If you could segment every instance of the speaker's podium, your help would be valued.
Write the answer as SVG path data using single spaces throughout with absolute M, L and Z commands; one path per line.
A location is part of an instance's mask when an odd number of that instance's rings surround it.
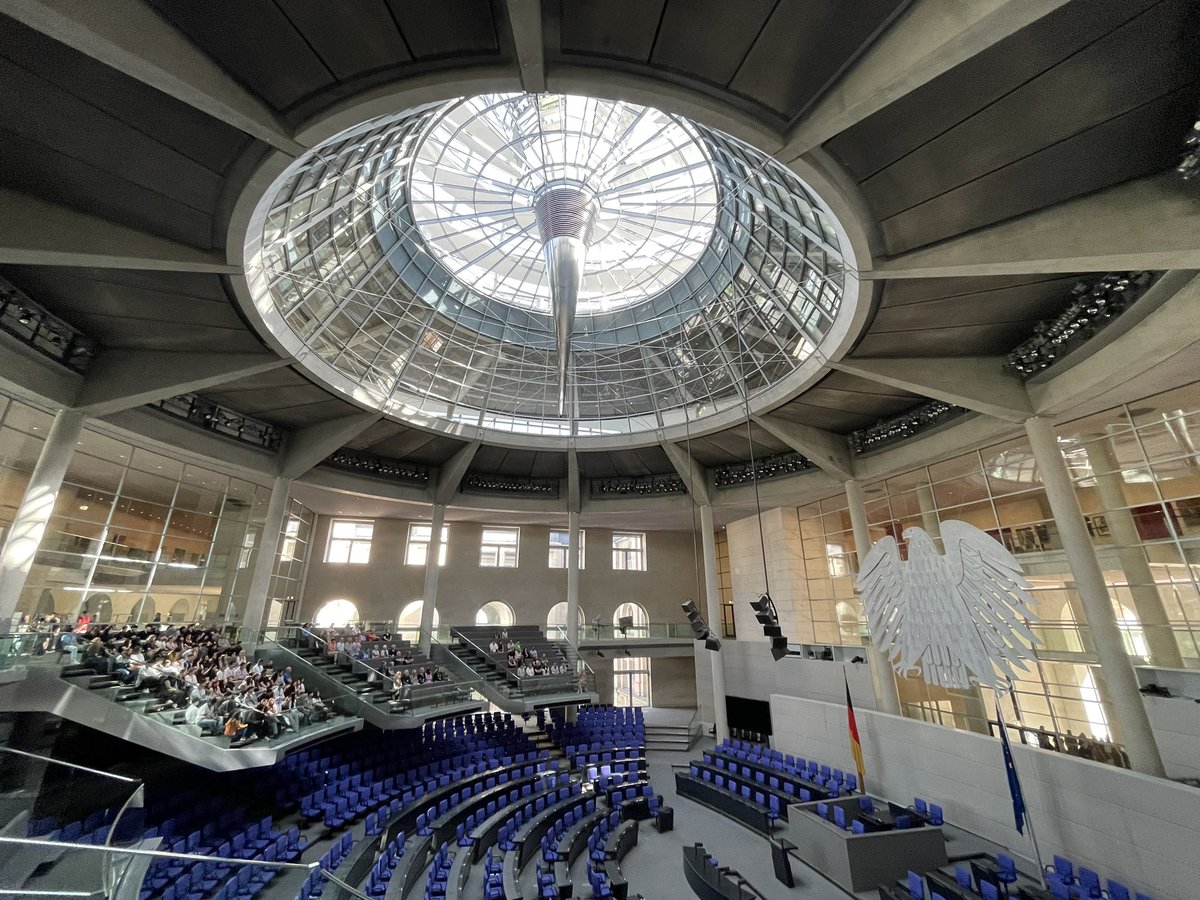
M 929 825 L 854 833 L 819 815 L 818 806 L 825 806 L 831 819 L 839 807 L 843 811 L 840 817 L 849 824 L 860 811 L 859 796 L 852 796 L 833 800 L 789 805 L 786 831 L 780 835 L 796 845 L 798 857 L 847 891 L 853 893 L 870 890 L 881 884 L 892 884 L 911 870 L 923 871 L 947 865 L 944 833 L 940 827 Z M 886 801 L 878 801 L 886 809 Z

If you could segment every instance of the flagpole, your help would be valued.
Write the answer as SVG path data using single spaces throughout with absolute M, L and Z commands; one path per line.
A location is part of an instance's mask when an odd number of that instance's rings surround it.
M 1039 879 L 1044 885 L 1046 870 L 1034 829 L 1033 818 L 1027 805 L 1023 809 L 1025 821 L 1028 826 L 1030 839 L 1039 869 Z M 998 723 L 1003 735 L 1006 736 L 1006 724 L 1003 718 L 1001 705 L 997 695 L 996 711 Z M 1011 701 L 1015 691 L 1010 680 L 1008 690 Z M 1012 768 L 1016 770 L 1015 756 L 1013 757 Z

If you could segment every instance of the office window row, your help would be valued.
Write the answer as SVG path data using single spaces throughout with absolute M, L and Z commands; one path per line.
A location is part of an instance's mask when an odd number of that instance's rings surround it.
M 374 528 L 374 521 L 355 519 L 335 519 L 331 522 L 324 562 L 336 564 L 366 564 L 370 562 Z M 520 527 L 484 526 L 481 536 L 479 566 L 489 568 L 514 568 L 518 566 L 520 546 Z M 612 537 L 612 569 L 620 571 L 647 571 L 646 534 L 638 532 L 613 532 Z M 405 556 L 406 565 L 422 566 L 426 564 L 432 537 L 432 525 L 412 523 L 409 527 Z M 564 569 L 568 567 L 569 532 L 565 530 L 551 530 L 549 535 L 548 566 L 553 569 Z M 438 565 L 446 566 L 449 528 L 443 525 L 438 548 Z M 586 532 L 579 530 L 579 568 L 585 568 Z M 284 545 L 286 554 L 288 535 L 285 528 Z

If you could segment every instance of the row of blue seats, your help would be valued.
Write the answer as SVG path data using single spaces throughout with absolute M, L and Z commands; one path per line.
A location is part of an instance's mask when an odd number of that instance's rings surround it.
M 456 826 L 456 845 L 464 847 L 474 845 L 472 834 L 477 826 L 481 824 L 501 810 L 523 799 L 533 798 L 535 790 L 540 792 L 569 782 L 569 773 L 562 773 L 545 781 L 539 786 L 531 782 L 523 784 L 519 790 L 515 789 L 488 802 L 481 808 L 470 814 L 465 822 Z M 545 805 L 545 798 L 536 798 L 530 802 L 540 803 L 543 809 Z
M 450 870 L 453 860 L 449 852 L 448 846 L 444 841 L 434 855 L 427 878 L 425 888 L 425 900 L 435 900 L 435 898 L 445 898 Z
M 799 776 L 790 776 L 785 772 L 781 772 L 777 775 L 769 775 L 761 769 L 753 769 L 748 766 L 741 766 L 723 757 L 705 752 L 703 755 L 704 761 L 719 769 L 728 771 L 731 776 L 737 776 L 788 794 L 802 802 L 812 801 L 812 791 L 798 781 L 790 780 Z M 844 786 L 834 779 L 822 785 L 822 789 L 832 796 L 840 796 Z
M 565 786 L 561 786 L 548 796 L 538 798 L 537 802 L 526 804 L 515 812 L 505 823 L 501 828 L 498 835 L 498 845 L 500 849 L 507 852 L 517 848 L 512 839 L 524 823 L 542 811 L 548 806 L 552 806 L 580 793 L 580 786 L 578 782 L 572 782 Z
M 763 808 L 771 821 L 778 819 L 782 812 L 782 803 L 776 794 L 753 790 L 754 785 L 742 783 L 731 777 L 727 779 L 719 773 L 714 776 L 710 770 L 706 769 L 701 770 L 694 763 L 690 769 L 692 775 L 697 776 L 734 796 L 738 796 Z M 808 793 L 805 789 L 802 794 Z
M 611 832 L 620 825 L 620 812 L 614 811 L 600 822 L 589 837 L 588 848 L 587 876 L 592 889 L 594 898 L 609 898 L 613 896 L 613 890 L 606 870 L 602 864 L 607 860 L 606 840 Z
M 1088 868 L 1081 866 L 1076 870 L 1072 862 L 1063 856 L 1054 855 L 1053 864 L 1044 874 L 1047 887 L 1056 900 L 1093 900 L 1104 897 L 1114 900 L 1130 900 L 1131 892 L 1127 886 L 1112 879 L 1107 880 L 1106 890 L 1102 889 L 1099 874 Z M 1151 896 L 1141 893 L 1135 893 L 1136 900 L 1151 900 Z
M 402 830 L 386 845 L 373 865 L 365 886 L 366 892 L 371 896 L 381 896 L 385 895 L 393 872 L 404 855 L 406 847 L 406 836 Z M 298 897 L 297 900 L 309 900 L 304 897 Z
M 850 831 L 855 834 L 865 834 L 881 829 L 877 825 L 859 818 L 853 810 L 849 812 L 842 806 L 831 806 L 824 802 L 818 802 L 815 813 L 819 817 L 831 822 L 841 829 Z M 915 817 L 904 813 L 895 817 L 895 829 L 904 830 L 920 826 L 920 821 Z M 874 802 L 868 797 L 860 797 L 858 802 L 861 813 L 871 814 L 875 811 Z M 929 824 L 942 824 L 938 822 Z
M 569 745 L 563 748 L 566 755 L 571 758 L 581 758 L 586 761 L 594 764 L 639 757 L 644 755 L 644 740 L 631 740 L 627 743 L 603 742 L 576 744 Z
M 568 835 L 578 822 L 595 813 L 596 803 L 594 798 L 590 798 L 581 806 L 574 807 L 558 818 L 554 822 L 540 841 L 540 846 L 542 861 L 551 865 L 563 857 L 563 852 L 560 848 L 561 841 Z
M 531 783 L 526 783 L 519 788 L 514 788 L 506 794 L 487 801 L 483 808 L 469 815 L 467 821 L 458 826 L 456 839 L 460 841 L 465 839 L 466 832 L 474 829 L 475 825 L 512 803 L 516 803 L 521 799 L 533 797 L 535 786 Z M 457 792 L 449 798 L 443 798 L 436 806 L 432 806 L 417 817 L 418 833 L 422 835 L 432 834 L 434 822 L 459 804 Z M 534 774 L 532 766 L 527 766 L 528 772 L 524 770 L 501 773 L 503 778 L 488 778 L 485 782 L 477 783 L 464 791 L 460 801 L 464 801 L 475 795 L 510 782 L 510 777 L 527 777 Z M 536 790 L 547 790 L 560 783 L 566 784 L 570 776 L 567 772 L 558 773 L 552 769 L 546 769 L 547 774 Z M 536 802 L 544 803 L 544 798 L 536 798 Z
M 499 856 L 493 854 L 493 849 L 489 847 L 486 854 L 484 875 L 485 879 L 483 897 L 487 900 L 505 900 L 505 896 L 503 884 L 503 865 Z
M 831 766 L 783 754 L 770 748 L 760 748 L 764 753 L 718 746 L 714 753 L 726 755 L 753 765 L 763 767 L 814 783 L 827 791 L 839 793 L 845 792 L 852 793 L 858 790 L 858 780 L 856 775 Z

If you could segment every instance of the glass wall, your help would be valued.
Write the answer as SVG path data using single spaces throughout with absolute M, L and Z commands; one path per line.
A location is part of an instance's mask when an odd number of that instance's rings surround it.
M 1200 385 L 1193 385 L 1056 428 L 1108 584 L 1117 619 L 1135 664 L 1200 666 Z M 940 544 L 939 522 L 951 519 L 967 521 L 1001 541 L 1021 563 L 1032 586 L 1040 622 L 1034 628 L 1043 641 L 1036 667 L 1017 681 L 1014 702 L 1004 701 L 1006 717 L 1034 728 L 1114 739 L 1102 675 L 1091 647 L 1086 620 L 1029 444 L 1023 437 L 863 486 L 872 541 L 891 534 L 904 549 L 903 530 L 920 526 Z M 853 582 L 858 560 L 844 494 L 798 508 L 807 592 L 796 592 L 811 604 L 815 640 L 843 644 L 863 641 L 864 622 Z M 959 727 L 984 728 L 993 703 L 988 691 L 951 692 L 928 688 L 921 679 L 900 679 L 901 696 L 910 714 Z
M 159 620 L 163 621 L 238 620 L 244 607 L 252 569 L 259 548 L 270 489 L 208 467 L 193 465 L 87 427 L 82 432 L 19 602 L 18 613 L 32 617 L 57 615 L 62 620 L 86 615 L 93 621 Z M 0 398 L 0 527 L 6 533 L 13 520 L 53 417 L 14 400 Z M 298 596 L 312 528 L 313 514 L 293 500 L 284 524 L 269 597 L 282 605 Z

